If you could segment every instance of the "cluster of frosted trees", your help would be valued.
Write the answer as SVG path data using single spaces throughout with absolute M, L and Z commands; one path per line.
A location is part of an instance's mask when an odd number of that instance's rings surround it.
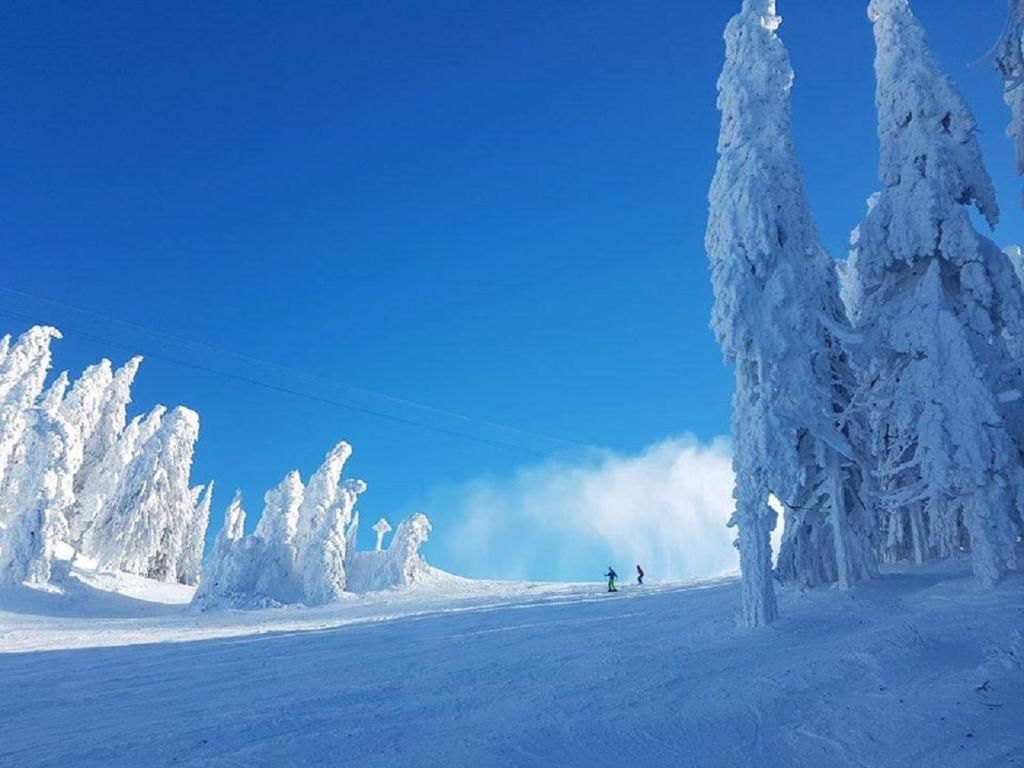
M 198 581 L 213 484 L 191 488 L 189 478 L 200 423 L 196 413 L 181 407 L 168 411 L 162 405 L 126 423 L 131 386 L 142 359 L 136 357 L 116 371 L 107 359 L 86 369 L 72 385 L 65 371 L 46 387 L 51 361 L 51 341 L 61 336 L 55 328 L 33 327 L 13 343 L 8 335 L 0 339 L 0 586 L 24 583 L 45 584 L 58 579 L 69 558 L 77 553 L 95 561 L 102 568 L 128 572 L 163 581 L 194 584 Z
M 321 604 L 338 599 L 344 591 L 366 591 L 411 585 L 432 573 L 418 552 L 431 530 L 426 516 L 416 515 L 399 525 L 387 550 L 381 544 L 391 528 L 385 519 L 376 523 L 377 551 L 357 552 L 358 515 L 353 508 L 366 484 L 340 478 L 352 448 L 340 442 L 305 486 L 296 471 L 268 494 L 262 518 L 251 536 L 243 536 L 245 514 L 238 495 L 228 510 L 225 526 L 204 563 L 202 559 L 214 485 L 190 487 L 191 466 L 199 429 L 198 414 L 188 409 L 158 407 L 128 422 L 131 387 L 142 358 L 134 358 L 116 371 L 107 359 L 86 369 L 73 385 L 65 372 L 46 385 L 51 365 L 51 342 L 61 336 L 53 327 L 34 327 L 13 342 L 8 335 L 0 339 L 0 587 L 23 584 L 44 585 L 59 582 L 74 559 L 104 570 L 122 571 L 153 579 L 199 586 L 194 600 L 201 605 Z
M 369 552 L 356 551 L 359 517 L 355 509 L 357 498 L 367 487 L 361 480 L 342 480 L 343 467 L 351 454 L 351 447 L 343 441 L 328 453 L 323 463 L 304 485 L 298 471 L 291 471 L 278 486 L 265 493 L 263 513 L 252 535 L 244 535 L 245 514 L 240 494 L 236 494 L 226 514 L 224 526 L 204 564 L 201 581 L 193 601 L 199 606 L 228 605 L 235 607 L 258 607 L 287 603 L 323 604 L 340 599 L 345 591 L 360 592 L 407 586 L 423 580 L 430 570 L 418 552 L 431 530 L 426 516 L 418 514 L 400 524 L 387 550 L 382 549 L 383 536 L 392 529 L 382 518 L 372 529 L 377 533 L 377 550 Z
M 970 207 L 993 226 L 999 215 L 992 184 L 981 160 L 973 115 L 928 48 L 925 35 L 907 0 L 871 0 L 868 11 L 875 35 L 881 190 L 869 198 L 867 215 L 853 233 L 848 260 L 834 261 L 821 245 L 794 150 L 789 116 L 793 70 L 777 31 L 781 23 L 774 0 L 747 0 L 726 28 L 726 62 L 719 82 L 720 158 L 711 190 L 707 244 L 715 295 L 712 326 L 736 377 L 733 413 L 736 525 L 743 578 L 743 617 L 753 627 L 776 617 L 775 579 L 807 586 L 835 582 L 843 588 L 877 573 L 879 562 L 928 559 L 969 551 L 978 580 L 989 586 L 1015 565 L 1024 503 L 1024 292 L 1012 258 L 973 228 Z M 1024 124 L 1024 2 L 1015 0 L 998 59 L 1014 121 L 1010 131 L 1023 155 Z M 782 542 L 774 567 L 770 535 L 779 521 L 768 500 L 774 495 L 785 512 Z

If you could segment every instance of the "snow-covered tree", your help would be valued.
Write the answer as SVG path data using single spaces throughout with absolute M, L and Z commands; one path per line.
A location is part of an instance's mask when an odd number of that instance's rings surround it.
M 324 462 L 309 480 L 300 509 L 296 536 L 299 567 L 302 573 L 304 594 L 307 601 L 317 604 L 337 599 L 345 589 L 346 530 L 358 496 L 366 487 L 360 481 L 340 482 L 344 466 L 351 454 L 351 445 L 342 441 L 327 454 Z
M 352 515 L 358 496 L 367 488 L 364 482 L 350 479 L 338 488 L 333 500 L 326 508 L 324 519 L 302 553 L 304 584 L 306 601 L 311 604 L 322 604 L 339 599 L 346 588 L 346 575 L 345 566 L 348 559 L 348 529 L 352 521 Z
M 253 538 L 260 543 L 253 548 L 253 565 L 257 572 L 254 577 L 254 592 L 269 599 L 284 603 L 301 601 L 303 597 L 303 587 L 301 573 L 298 569 L 298 547 L 296 539 L 300 509 L 303 502 L 305 489 L 298 471 L 291 471 L 278 486 L 266 493 L 264 509 Z
M 966 206 L 973 205 L 993 225 L 999 216 L 992 184 L 982 164 L 973 115 L 929 51 L 923 30 L 905 0 L 873 0 L 868 9 L 875 31 L 881 191 L 870 199 L 868 215 L 855 233 L 849 265 L 858 283 L 851 312 L 871 360 L 864 377 L 873 390 L 873 444 L 878 479 L 886 500 L 882 550 L 900 556 L 926 557 L 925 538 L 941 553 L 951 547 L 962 515 L 964 530 L 969 531 L 977 576 L 988 584 L 1010 565 L 1002 540 L 1016 521 L 1016 501 L 1021 495 L 1020 452 L 1008 429 L 1007 412 L 1019 406 L 1000 402 L 996 393 L 1010 387 L 1008 340 L 1023 337 L 1021 292 L 1007 255 L 973 228 Z
M 248 604 L 255 592 L 254 578 L 255 574 L 252 563 L 252 544 L 250 539 L 244 536 L 245 512 L 240 491 L 236 493 L 226 512 L 224 526 L 217 536 L 213 546 L 203 562 L 201 579 L 193 600 L 193 606 L 208 607 L 223 604 Z
M 29 426 L 23 436 L 24 450 L 8 475 L 8 487 L 6 524 L 0 527 L 0 585 L 11 585 L 23 583 L 44 584 L 52 580 L 56 547 L 67 539 L 66 512 L 72 501 L 73 458 L 69 453 L 70 438 L 65 424 L 58 414 L 60 397 L 67 381 L 63 378 L 57 380 L 40 406 L 29 411 Z
M 198 426 L 197 415 L 181 408 L 166 416 L 163 406 L 125 427 L 126 410 L 140 358 L 134 358 L 116 372 L 107 360 L 87 368 L 72 385 L 65 371 L 45 387 L 51 360 L 51 341 L 61 337 L 56 329 L 41 326 L 30 329 L 12 344 L 9 336 L 0 341 L 0 558 L 0 581 L 43 583 L 60 576 L 54 570 L 54 555 L 59 549 L 63 559 L 76 550 L 106 566 L 158 578 L 194 583 L 198 579 L 212 487 L 190 489 L 189 476 Z
M 53 327 L 37 326 L 22 334 L 12 346 L 8 337 L 4 337 L 6 352 L 0 364 L 0 489 L 5 487 L 9 467 L 21 443 L 26 430 L 30 427 L 29 411 L 37 402 L 44 389 L 46 377 L 51 365 L 51 340 L 61 338 L 60 332 Z M 0 511 L 0 523 L 4 519 Z
M 82 417 L 71 419 L 80 425 L 84 442 L 82 466 L 75 476 L 74 484 L 76 495 L 81 493 L 86 486 L 97 481 L 96 476 L 126 428 L 127 407 L 131 401 L 131 388 L 141 363 L 142 357 L 134 357 L 114 373 L 108 361 L 102 361 L 93 381 L 86 387 L 81 379 L 76 385 L 76 390 L 82 385 Z M 90 524 L 90 520 L 73 521 L 72 534 L 76 541 L 80 538 L 81 532 Z M 69 409 L 73 407 L 74 391 L 69 401 Z
M 1024 174 L 1024 0 L 1010 0 L 1010 8 L 1008 21 L 997 47 L 995 61 L 997 70 L 1004 83 L 1004 99 L 1011 112 L 1011 121 L 1007 129 L 1007 135 L 1014 141 L 1016 152 L 1016 171 L 1019 175 Z
M 358 542 L 359 516 L 358 510 L 354 510 L 351 516 L 351 519 L 345 530 L 346 546 L 346 566 L 347 560 L 349 554 L 357 550 Z
M 874 572 L 870 518 L 856 493 L 861 480 L 857 451 L 850 441 L 856 425 L 847 409 L 856 381 L 842 340 L 849 332 L 839 296 L 835 269 L 818 236 L 793 146 L 789 103 L 793 72 L 777 31 L 781 21 L 772 0 L 748 0 L 726 28 L 726 63 L 719 81 L 718 105 L 722 115 L 718 166 L 710 193 L 710 214 L 706 241 L 715 293 L 712 324 L 727 361 L 737 370 L 733 407 L 733 431 L 736 507 L 731 523 L 738 527 L 745 621 L 753 627 L 776 617 L 770 538 L 777 515 L 767 504 L 771 492 L 794 514 L 783 574 L 798 579 L 813 569 L 818 578 L 847 585 Z
M 392 586 L 408 586 L 419 582 L 423 579 L 424 571 L 426 565 L 419 551 L 429 538 L 431 527 L 429 519 L 420 512 L 400 523 L 393 537 L 387 552 L 386 563 L 383 569 L 385 576 L 384 580 Z
M 139 445 L 136 453 L 121 473 L 117 486 L 106 500 L 102 511 L 83 538 L 83 550 L 105 567 L 117 569 L 164 581 L 179 581 L 178 568 L 185 546 L 187 528 L 194 523 L 194 506 L 189 477 L 195 443 L 198 437 L 199 423 L 198 414 L 179 406 L 167 414 L 149 439 Z
M 60 416 L 69 427 L 69 436 L 74 445 L 76 456 L 73 479 L 73 487 L 76 492 L 81 490 L 80 479 L 88 470 L 87 462 L 93 459 L 89 449 L 101 417 L 104 397 L 113 379 L 113 374 L 109 361 L 103 360 L 98 364 L 88 367 L 74 384 L 67 396 L 60 404 Z M 83 529 L 83 522 L 76 512 L 76 505 L 72 504 L 68 512 L 69 536 L 73 542 L 77 542 Z
M 239 608 L 291 603 L 323 604 L 341 598 L 347 587 L 347 569 L 354 551 L 359 520 L 354 510 L 359 494 L 367 488 L 361 480 L 342 480 L 341 475 L 352 448 L 343 441 L 333 448 L 305 487 L 297 471 L 290 472 L 279 485 L 266 494 L 263 514 L 253 534 L 215 548 L 204 564 L 201 584 L 214 577 L 219 585 L 201 587 L 195 603 L 205 608 L 224 602 Z
M 193 512 L 190 520 L 184 530 L 181 550 L 177 566 L 178 581 L 187 584 L 198 584 L 201 572 L 206 533 L 208 526 L 215 483 L 212 481 L 205 486 L 198 486 L 192 489 Z
M 351 553 L 347 573 L 350 587 L 355 591 L 364 592 L 407 587 L 430 580 L 433 573 L 419 551 L 428 538 L 432 527 L 424 514 L 416 514 L 399 524 L 391 543 L 387 549 Z
M 376 535 L 376 542 L 375 551 L 381 551 L 383 546 L 383 540 L 387 533 L 391 532 L 392 528 L 385 518 L 381 518 L 372 528 Z
M 90 544 L 84 541 L 88 532 L 92 531 L 89 538 L 100 538 L 113 534 L 110 505 L 119 489 L 126 471 L 136 457 L 140 447 L 146 445 L 159 429 L 166 411 L 165 406 L 159 405 L 144 416 L 137 416 L 129 423 L 111 447 L 90 472 L 81 490 L 77 492 L 71 523 L 72 544 L 88 552 Z

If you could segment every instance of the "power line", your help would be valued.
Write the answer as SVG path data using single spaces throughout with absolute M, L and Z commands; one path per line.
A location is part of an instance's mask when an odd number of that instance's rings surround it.
M 204 342 L 187 339 L 98 312 L 20 290 L 0 285 L 0 292 L 89 316 L 129 329 L 144 336 L 187 347 L 202 349 L 220 356 L 229 356 L 256 365 L 320 382 L 358 394 L 382 399 L 393 403 L 455 419 L 470 424 L 475 424 L 549 442 L 573 449 L 587 449 L 583 445 L 569 440 L 484 419 L 473 418 L 466 415 L 420 402 L 397 397 L 384 393 L 333 380 L 321 375 L 283 365 L 231 350 L 217 347 Z M 179 361 L 184 365 L 191 364 Z
M 439 426 L 332 398 L 314 394 L 201 364 L 162 353 L 149 351 L 146 356 L 194 370 L 259 387 L 268 390 L 386 420 L 395 423 L 418 428 L 453 437 L 524 453 L 536 458 L 544 458 L 545 454 L 518 444 Z M 78 338 L 124 350 L 132 355 L 140 351 L 122 342 L 76 329 L 71 334 Z M 567 441 L 488 422 L 478 422 L 487 425 L 493 425 L 509 431 L 553 440 L 580 450 L 587 450 L 584 446 Z M 35 318 L 6 309 L 0 309 L 0 315 L 28 323 L 37 322 Z M 326 378 L 289 369 L 267 362 L 268 367 L 275 367 L 283 371 L 299 373 L 311 378 L 335 384 Z M 448 415 L 455 415 L 469 423 L 475 423 L 471 418 L 424 406 L 429 410 Z M 219 351 L 208 345 L 197 344 L 213 351 Z M 224 353 L 243 358 L 248 357 L 225 351 Z M 263 363 L 256 358 L 247 358 L 256 363 Z M 41 299 L 59 306 L 66 306 L 59 303 Z M 100 314 L 81 310 L 86 314 Z M 375 394 L 368 390 L 362 390 L 368 394 Z M 148 331 L 138 325 L 140 331 Z M 166 335 L 153 331 L 155 335 Z

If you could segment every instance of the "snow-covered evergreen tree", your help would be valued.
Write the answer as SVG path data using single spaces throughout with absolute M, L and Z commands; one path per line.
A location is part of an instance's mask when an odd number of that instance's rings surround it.
M 134 358 L 115 372 L 108 360 L 88 367 L 72 385 L 66 372 L 45 386 L 51 360 L 51 341 L 61 337 L 56 329 L 40 326 L 25 332 L 12 344 L 9 335 L 0 340 L 0 569 L 0 583 L 44 583 L 56 578 L 54 555 L 59 550 L 63 559 L 76 551 L 107 566 L 157 578 L 194 583 L 198 578 L 213 487 L 190 489 L 189 477 L 198 424 L 196 414 L 180 408 L 166 415 L 163 406 L 125 426 L 126 410 L 140 358 Z
M 127 407 L 131 400 L 131 387 L 141 363 L 142 357 L 135 357 L 113 373 L 109 361 L 103 361 L 91 378 L 88 370 L 76 385 L 69 398 L 68 411 L 78 409 L 80 416 L 69 416 L 69 420 L 80 425 L 81 436 L 84 441 L 82 465 L 75 475 L 74 482 L 76 501 L 69 516 L 71 543 L 78 547 L 85 531 L 93 522 L 99 510 L 95 505 L 83 508 L 80 498 L 98 492 L 109 479 L 105 473 L 118 472 L 127 460 L 126 445 L 118 446 L 126 427 Z M 81 389 L 81 393 L 76 400 L 76 390 Z
M 303 589 L 301 574 L 298 568 L 298 551 L 296 539 L 300 509 L 302 505 L 305 491 L 299 472 L 291 471 L 278 486 L 266 493 L 264 510 L 254 533 L 254 540 L 259 542 L 253 549 L 253 567 L 257 569 L 254 579 L 254 592 L 271 600 L 284 603 L 302 601 Z
M 29 411 L 37 402 L 44 389 L 46 377 L 51 365 L 51 340 L 61 338 L 58 330 L 51 327 L 37 326 L 22 334 L 12 346 L 9 337 L 5 337 L 6 352 L 0 364 L 0 490 L 5 487 L 9 467 L 30 424 Z M 0 510 L 0 523 L 4 513 Z
M 198 584 L 201 572 L 206 533 L 208 526 L 215 483 L 212 481 L 205 486 L 198 486 L 192 489 L 193 513 L 183 533 L 183 540 L 177 568 L 178 580 L 186 584 Z
M 340 484 L 341 476 L 344 466 L 351 454 L 351 445 L 342 441 L 327 454 L 323 463 L 310 479 L 306 487 L 297 525 L 297 562 L 302 575 L 305 600 L 314 603 L 324 603 L 338 598 L 345 590 L 346 531 L 357 497 L 366 488 L 357 481 Z
M 252 562 L 252 546 L 251 537 L 244 537 L 245 512 L 240 491 L 236 493 L 226 512 L 224 525 L 215 540 L 213 547 L 203 562 L 201 578 L 192 603 L 198 607 L 209 607 L 223 604 L 243 606 L 248 605 L 255 593 L 254 578 L 256 574 Z
M 906 0 L 872 0 L 869 9 L 877 45 L 876 65 L 882 190 L 870 199 L 868 215 L 855 233 L 849 267 L 858 283 L 852 313 L 872 360 L 864 378 L 873 386 L 873 443 L 879 481 L 887 498 L 883 552 L 920 559 L 926 555 L 923 537 L 941 553 L 951 547 L 958 514 L 970 533 L 977 577 L 990 584 L 1009 564 L 1002 539 L 1017 518 L 1016 501 L 1021 495 L 1020 452 L 1003 417 L 1019 405 L 1000 403 L 995 394 L 1010 387 L 1007 340 L 1021 337 L 1021 292 L 1007 255 L 973 228 L 966 206 L 973 204 L 992 225 L 999 215 L 993 188 L 981 160 L 974 117 L 930 52 L 923 31 Z
M 62 375 L 49 390 L 39 406 L 27 412 L 26 419 L 29 425 L 23 435 L 17 463 L 9 468 L 4 502 L 7 507 L 6 522 L 0 529 L 0 585 L 13 585 L 22 583 L 45 584 L 52 579 L 56 547 L 67 538 L 66 513 L 73 499 L 72 483 L 74 459 L 71 437 L 65 423 L 59 416 L 60 402 L 67 384 L 67 377 Z
M 383 569 L 384 581 L 393 586 L 407 586 L 420 582 L 423 578 L 426 563 L 420 554 L 420 549 L 428 540 L 431 530 L 430 520 L 424 515 L 418 512 L 408 519 L 401 522 L 395 532 L 387 552 L 386 563 Z
M 351 590 L 365 592 L 407 587 L 429 581 L 434 574 L 419 551 L 428 539 L 431 529 L 429 519 L 424 514 L 416 514 L 399 524 L 390 546 L 386 550 L 358 551 L 350 553 L 347 576 Z
M 129 423 L 111 447 L 89 474 L 81 490 L 77 493 L 71 525 L 71 534 L 74 545 L 88 553 L 91 544 L 84 541 L 87 533 L 91 531 L 90 538 L 100 538 L 114 534 L 111 503 L 121 484 L 126 470 L 135 458 L 141 446 L 146 445 L 160 427 L 167 409 L 159 404 L 145 416 L 137 416 Z
M 189 477 L 195 443 L 198 437 L 199 423 L 198 414 L 179 406 L 162 418 L 154 434 L 144 442 L 122 472 L 117 486 L 106 500 L 103 511 L 83 537 L 83 550 L 105 567 L 121 570 L 164 581 L 178 581 L 181 577 L 178 571 L 185 547 L 187 528 L 194 523 L 194 509 Z
M 1004 83 L 1004 99 L 1011 112 L 1011 121 L 1007 129 L 1007 134 L 1014 142 L 1016 153 L 1016 171 L 1019 175 L 1024 174 L 1024 0 L 1010 0 L 1009 18 L 996 50 L 995 62 L 997 70 Z
M 346 567 L 348 560 L 348 555 L 356 551 L 358 546 L 359 513 L 357 509 L 351 514 L 351 519 L 345 530 L 346 546 Z
M 216 546 L 204 563 L 201 585 L 213 578 L 218 584 L 200 587 L 195 604 L 205 608 L 221 604 L 250 607 L 303 602 L 312 605 L 335 601 L 342 597 L 348 584 L 347 571 L 353 555 L 358 528 L 358 517 L 354 509 L 359 495 L 367 488 L 361 480 L 342 480 L 344 465 L 351 453 L 351 447 L 342 441 L 327 454 L 323 463 L 304 486 L 298 471 L 290 472 L 279 485 L 266 494 L 263 514 L 252 535 L 238 538 L 222 532 L 219 539 L 226 538 L 235 543 Z
M 785 48 L 776 32 L 781 21 L 772 0 L 745 0 L 742 11 L 726 26 L 726 64 L 719 80 L 719 108 L 722 113 L 718 168 L 710 192 L 710 212 L 706 245 L 711 263 L 715 300 L 712 323 L 725 357 L 736 369 L 733 424 L 736 511 L 731 522 L 739 528 L 738 543 L 743 574 L 744 618 L 752 627 L 772 620 L 776 612 L 769 536 L 776 523 L 776 513 L 767 505 L 770 492 L 781 499 L 793 516 L 781 573 L 794 579 L 838 581 L 845 586 L 875 572 L 870 518 L 857 493 L 862 476 L 852 439 L 857 424 L 847 409 L 856 380 L 842 340 L 849 332 L 839 296 L 835 269 L 818 237 L 792 142 L 789 100 L 793 74 Z
M 74 468 L 73 487 L 76 492 L 81 488 L 75 482 L 88 471 L 87 462 L 93 458 L 89 452 L 94 434 L 101 418 L 103 400 L 113 378 L 110 362 L 104 359 L 98 364 L 88 367 L 74 384 L 67 396 L 60 405 L 61 418 L 70 427 L 71 439 L 75 445 L 78 466 Z M 74 543 L 80 538 L 83 521 L 76 515 L 76 505 L 72 504 L 68 511 L 69 537 Z

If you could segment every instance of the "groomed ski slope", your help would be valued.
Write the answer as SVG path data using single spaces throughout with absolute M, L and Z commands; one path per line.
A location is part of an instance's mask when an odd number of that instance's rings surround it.
M 1013 576 L 991 592 L 978 592 L 963 563 L 890 573 L 853 591 L 782 592 L 780 621 L 765 630 L 737 628 L 738 583 L 730 579 L 693 585 L 629 586 L 612 596 L 596 585 L 537 585 L 446 580 L 418 589 L 359 597 L 325 608 L 196 614 L 177 604 L 188 595 L 132 583 L 104 584 L 96 574 L 70 600 L 51 595 L 5 594 L 0 607 L 0 766 L 460 766 L 644 767 L 649 766 L 1024 766 L 1024 577 Z M 111 585 L 136 597 L 95 591 Z

